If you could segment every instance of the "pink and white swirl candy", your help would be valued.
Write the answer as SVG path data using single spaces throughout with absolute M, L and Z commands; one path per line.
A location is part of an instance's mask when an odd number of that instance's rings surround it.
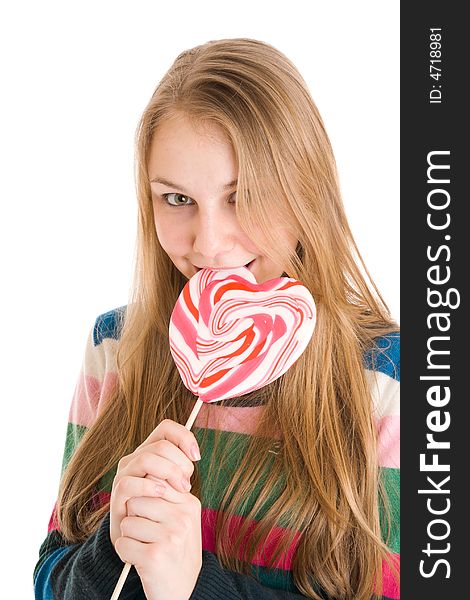
M 285 373 L 304 351 L 313 334 L 316 320 L 316 310 L 313 298 L 307 288 L 294 279 L 285 277 L 275 278 L 259 285 L 249 269 L 242 267 L 236 269 L 215 271 L 208 269 L 203 269 L 193 276 L 184 287 L 172 312 L 169 329 L 170 349 L 185 386 L 205 402 L 212 402 L 243 395 L 270 383 Z

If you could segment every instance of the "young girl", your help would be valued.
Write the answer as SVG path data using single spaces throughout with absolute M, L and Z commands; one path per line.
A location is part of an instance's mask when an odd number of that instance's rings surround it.
M 125 562 L 133 565 L 119 598 L 173 600 L 293 598 L 369 599 L 373 597 L 398 598 L 398 458 L 399 330 L 363 263 L 345 217 L 330 143 L 306 85 L 293 64 L 272 46 L 249 38 L 213 41 L 181 53 L 157 87 L 141 119 L 136 136 L 136 174 L 139 208 L 137 256 L 133 294 L 128 305 L 99 315 L 90 332 L 83 365 L 70 412 L 59 496 L 35 571 L 35 592 L 38 599 L 110 598 Z M 197 399 L 183 384 L 169 350 L 168 326 L 171 313 L 184 284 L 201 268 L 225 269 L 247 265 L 259 283 L 281 276 L 295 277 L 312 292 L 317 308 L 317 325 L 307 349 L 286 373 L 268 386 L 239 398 L 203 405 L 191 432 L 183 427 Z

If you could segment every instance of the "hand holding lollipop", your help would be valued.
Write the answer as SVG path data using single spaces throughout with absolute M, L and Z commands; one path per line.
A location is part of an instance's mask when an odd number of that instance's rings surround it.
M 185 427 L 191 429 L 203 402 L 213 402 L 246 394 L 272 382 L 286 372 L 304 351 L 313 333 L 316 320 L 315 303 L 309 291 L 298 281 L 285 277 L 272 279 L 262 284 L 257 284 L 255 277 L 246 267 L 236 269 L 215 271 L 208 269 L 201 270 L 190 279 L 180 294 L 171 316 L 169 331 L 170 349 L 185 386 L 199 397 Z M 110 600 L 117 600 L 131 566 L 126 563 Z

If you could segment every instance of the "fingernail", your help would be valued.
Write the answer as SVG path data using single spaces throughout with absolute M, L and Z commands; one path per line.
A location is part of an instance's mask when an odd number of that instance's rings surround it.
M 166 490 L 165 487 L 160 484 L 157 484 L 155 487 L 155 492 L 157 496 L 163 496 Z
M 196 444 L 192 444 L 190 452 L 192 457 L 196 461 L 201 459 L 201 457 L 200 452 L 198 447 Z
M 185 491 L 189 491 L 191 488 L 191 484 L 188 478 L 183 478 L 181 482 L 182 484 L 182 486 Z

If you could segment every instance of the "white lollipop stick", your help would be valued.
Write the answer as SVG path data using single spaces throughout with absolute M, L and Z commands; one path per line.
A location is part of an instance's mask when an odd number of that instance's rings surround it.
M 194 422 L 196 418 L 203 403 L 203 401 L 199 398 L 198 398 L 190 415 L 185 425 L 185 427 L 189 430 L 191 429 Z
M 125 563 L 124 567 L 118 580 L 110 600 L 118 600 L 120 593 L 121 592 L 130 570 L 132 565 L 129 563 Z M 203 401 L 198 398 L 190 415 L 185 425 L 188 430 L 190 430 L 196 418 L 203 403 Z
M 122 571 L 114 590 L 110 600 L 117 600 L 123 587 L 127 577 L 132 565 L 129 563 L 125 563 L 125 564 Z

